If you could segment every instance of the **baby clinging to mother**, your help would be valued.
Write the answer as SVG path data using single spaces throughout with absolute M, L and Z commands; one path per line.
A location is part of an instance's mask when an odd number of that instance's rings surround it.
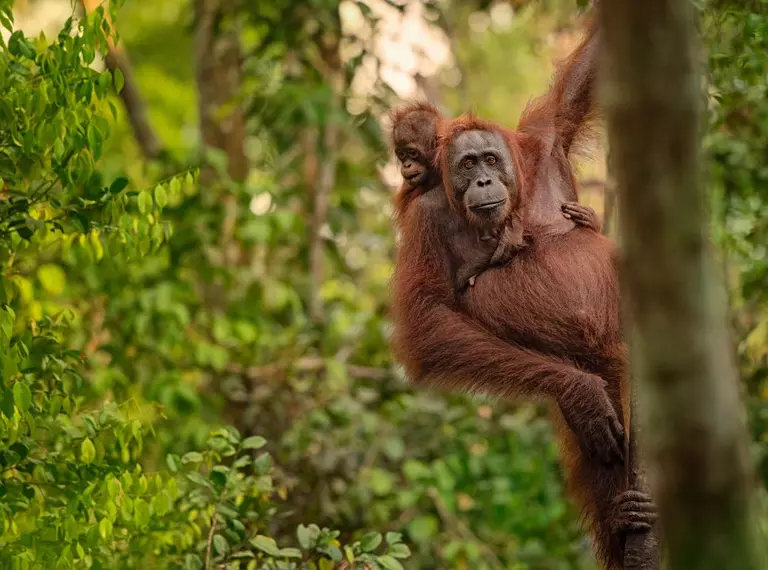
M 405 180 L 395 199 L 396 224 L 401 234 L 393 282 L 393 350 L 413 383 L 486 392 L 501 397 L 529 397 L 548 402 L 571 497 L 578 503 L 593 534 L 596 556 L 604 569 L 621 568 L 626 532 L 650 532 L 657 515 L 650 497 L 628 487 L 623 454 L 629 413 L 628 363 L 619 315 L 620 301 L 614 244 L 599 233 L 598 219 L 593 210 L 579 204 L 571 159 L 589 132 L 595 117 L 595 89 L 599 38 L 592 23 L 583 41 L 557 71 L 550 90 L 527 107 L 515 131 L 471 116 L 445 120 L 432 105 L 414 102 L 392 113 L 392 142 Z

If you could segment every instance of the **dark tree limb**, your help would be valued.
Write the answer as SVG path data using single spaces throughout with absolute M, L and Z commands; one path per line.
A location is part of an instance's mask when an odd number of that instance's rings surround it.
M 128 55 L 122 47 L 115 44 L 113 38 L 108 37 L 108 49 L 105 55 L 105 63 L 108 70 L 114 75 L 117 70 L 121 71 L 124 81 L 123 89 L 119 93 L 124 105 L 128 119 L 134 132 L 137 143 L 143 155 L 149 160 L 158 158 L 163 153 L 163 146 L 150 122 L 146 105 L 136 82 Z M 86 13 L 90 13 L 94 11 L 102 4 L 102 0 L 82 0 L 82 5 Z M 109 20 L 109 13 L 107 9 L 105 17 Z
M 195 0 L 194 4 L 197 23 L 196 42 L 196 75 L 199 98 L 200 131 L 204 148 L 223 150 L 227 158 L 227 172 L 232 181 L 243 182 L 248 174 L 249 165 L 245 150 L 245 116 L 242 106 L 235 101 L 241 87 L 241 67 L 242 59 L 238 34 L 232 23 L 227 27 L 222 25 L 230 12 L 225 2 L 218 0 Z M 201 180 L 204 184 L 209 183 L 217 177 L 213 165 L 205 164 L 201 172 Z
M 309 238 L 309 264 L 311 280 L 311 288 L 309 298 L 309 311 L 312 319 L 317 325 L 323 321 L 323 305 L 320 292 L 324 282 L 325 240 L 323 229 L 327 222 L 330 195 L 335 186 L 341 139 L 341 127 L 339 119 L 343 109 L 343 92 L 345 88 L 345 81 L 342 58 L 339 51 L 341 22 L 338 12 L 336 18 L 336 30 L 332 33 L 327 34 L 320 48 L 320 57 L 316 62 L 331 90 L 331 94 L 320 139 L 321 145 L 318 153 L 322 158 L 316 169 L 316 175 L 310 186 L 312 209 Z
M 226 156 L 228 177 L 237 184 L 246 181 L 249 170 L 249 162 L 245 150 L 246 124 L 243 106 L 236 100 L 240 93 L 242 59 L 239 35 L 233 19 L 233 4 L 224 0 L 194 0 L 196 24 L 196 73 L 201 140 L 203 150 L 211 149 L 221 152 Z M 230 191 L 217 194 L 209 192 L 206 198 L 212 201 L 219 200 L 223 209 L 223 216 L 220 239 L 222 262 L 229 267 L 235 265 L 240 255 L 240 247 L 234 235 L 238 214 L 237 196 Z M 201 169 L 200 180 L 202 185 L 209 188 L 221 182 L 212 162 L 204 158 Z

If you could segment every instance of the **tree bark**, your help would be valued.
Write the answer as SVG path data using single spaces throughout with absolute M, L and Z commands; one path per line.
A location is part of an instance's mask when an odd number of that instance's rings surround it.
M 321 324 L 324 315 L 321 291 L 324 281 L 324 266 L 325 262 L 323 228 L 327 222 L 330 195 L 335 187 L 339 155 L 338 148 L 341 142 L 341 132 L 339 117 L 343 109 L 343 92 L 345 88 L 343 65 L 339 51 L 341 22 L 337 17 L 337 26 L 334 32 L 327 34 L 320 46 L 321 59 L 318 63 L 331 92 L 325 116 L 325 122 L 322 128 L 321 146 L 318 153 L 323 159 L 317 167 L 314 183 L 310 187 L 312 206 L 312 213 L 309 238 L 309 264 L 311 280 L 311 287 L 309 297 L 309 312 L 314 323 Z
M 623 247 L 622 276 L 633 356 L 634 377 L 639 381 L 639 419 L 644 436 L 641 441 L 664 534 L 664 549 L 671 569 L 751 570 L 766 566 L 760 563 L 750 503 L 753 484 L 732 345 L 728 338 L 724 291 L 712 255 L 705 214 L 699 149 L 700 102 L 693 6 L 688 0 L 614 0 L 602 3 L 602 26 L 606 44 L 603 93 L 619 197 Z
M 204 151 L 211 149 L 222 152 L 227 162 L 226 168 L 229 178 L 236 183 L 245 182 L 249 171 L 249 163 L 245 150 L 246 127 L 244 110 L 236 99 L 240 92 L 242 59 L 239 38 L 232 16 L 234 11 L 232 3 L 227 0 L 195 0 L 194 5 L 197 24 L 196 43 L 196 75 L 199 100 L 198 104 L 202 147 Z M 209 199 L 220 200 L 224 213 L 221 230 L 220 245 L 223 265 L 234 266 L 240 255 L 239 245 L 233 237 L 238 215 L 237 196 L 229 191 L 221 194 L 208 193 Z M 204 187 L 210 187 L 219 182 L 219 176 L 214 166 L 208 158 L 204 157 L 201 168 L 200 181 Z
M 241 182 L 247 178 L 249 166 L 245 150 L 245 118 L 243 109 L 235 100 L 239 93 L 241 82 L 241 56 L 238 34 L 232 23 L 226 28 L 222 25 L 229 13 L 226 0 L 195 0 L 194 4 L 197 23 L 196 46 L 196 75 L 199 98 L 198 105 L 202 143 L 204 147 L 223 151 L 227 158 L 227 172 L 232 181 Z M 205 164 L 201 172 L 201 181 L 208 184 L 217 178 L 212 164 Z

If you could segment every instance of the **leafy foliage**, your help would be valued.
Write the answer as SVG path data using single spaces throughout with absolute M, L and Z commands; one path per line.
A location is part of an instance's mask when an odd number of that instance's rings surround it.
M 0 131 L 0 285 L 0 565 L 11 569 L 152 567 L 198 569 L 224 565 L 230 568 L 330 568 L 343 560 L 395 570 L 410 553 L 398 534 L 369 534 L 343 547 L 338 532 L 312 525 L 297 527 L 298 548 L 279 546 L 269 534 L 269 522 L 276 512 L 272 461 L 261 436 L 242 438 L 234 428 L 212 430 L 201 450 L 166 454 L 167 469 L 146 469 L 147 446 L 157 445 L 150 419 L 136 400 L 101 395 L 114 385 L 99 385 L 99 376 L 111 371 L 85 362 L 92 349 L 77 350 L 70 344 L 85 332 L 88 304 L 76 303 L 77 296 L 96 280 L 97 270 L 120 263 L 135 269 L 150 261 L 171 235 L 169 222 L 160 220 L 164 206 L 178 204 L 186 191 L 195 191 L 195 177 L 190 173 L 170 178 L 148 190 L 131 190 L 126 177 L 106 182 L 96 167 L 110 129 L 105 113 L 115 106 L 107 94 L 113 78 L 119 91 L 122 78 L 89 68 L 97 49 L 104 48 L 110 31 L 101 8 L 76 24 L 71 18 L 51 44 L 42 37 L 34 42 L 12 29 L 13 13 L 4 4 L 2 23 L 12 34 L 0 53 L 0 83 L 5 94 L 1 108 L 8 119 Z
M 768 92 L 765 80 L 765 71 L 768 59 L 763 46 L 768 29 L 768 5 L 765 1 L 744 3 L 723 1 L 715 3 L 707 13 L 705 30 L 709 45 L 710 93 L 710 119 L 707 143 L 714 186 L 713 201 L 718 240 L 724 247 L 731 272 L 729 276 L 734 306 L 734 320 L 740 340 L 740 352 L 743 374 L 750 396 L 751 418 L 758 444 L 757 448 L 763 479 L 768 481 L 768 342 L 768 297 L 765 286 L 768 275 L 768 193 L 766 184 L 768 173 L 765 162 L 765 149 L 768 142 Z

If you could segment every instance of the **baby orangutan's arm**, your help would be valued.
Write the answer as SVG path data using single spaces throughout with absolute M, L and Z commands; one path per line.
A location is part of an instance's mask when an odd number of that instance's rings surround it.
M 506 264 L 515 254 L 526 246 L 523 236 L 522 224 L 516 223 L 512 225 L 506 225 L 499 238 L 497 246 L 490 260 L 486 263 L 480 264 L 468 264 L 457 271 L 457 282 L 460 291 L 465 286 L 474 286 L 476 277 L 486 269 L 494 266 Z M 494 239 L 490 236 L 484 236 L 480 239 Z

